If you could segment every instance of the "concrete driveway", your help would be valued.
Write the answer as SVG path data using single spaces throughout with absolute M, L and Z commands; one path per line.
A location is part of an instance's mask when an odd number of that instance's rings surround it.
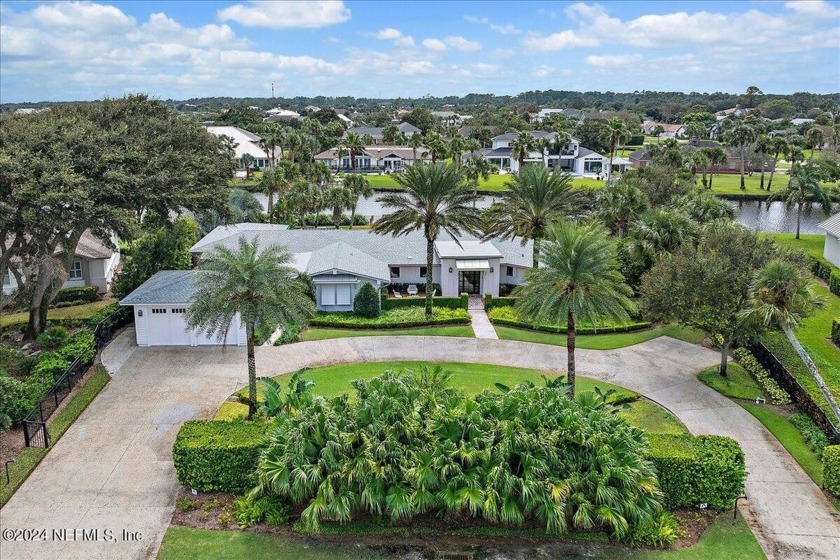
M 116 372 L 112 381 L 63 437 L 0 514 L 2 529 L 110 529 L 119 542 L 2 542 L 2 559 L 37 558 L 41 559 L 154 558 L 169 522 L 178 486 L 171 461 L 171 447 L 180 424 L 186 419 L 210 416 L 227 396 L 247 382 L 243 348 L 136 349 L 132 344 L 133 332 L 129 330 L 108 347 L 102 360 Z M 840 523 L 837 512 L 779 443 L 746 411 L 695 380 L 696 371 L 718 362 L 718 354 L 701 347 L 665 337 L 631 347 L 610 351 L 578 350 L 578 373 L 634 389 L 672 410 L 692 432 L 728 435 L 738 440 L 747 453 L 749 502 L 743 510 L 769 558 L 840 558 Z M 304 367 L 341 363 L 398 360 L 459 361 L 564 371 L 566 357 L 565 348 L 518 342 L 483 339 L 435 337 L 363 337 L 257 348 L 259 375 L 279 375 Z M 142 542 L 119 541 L 123 530 L 143 533 Z

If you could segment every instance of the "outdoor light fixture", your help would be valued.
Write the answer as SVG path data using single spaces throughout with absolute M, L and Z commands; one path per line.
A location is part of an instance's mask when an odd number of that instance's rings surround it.
M 139 310 L 138 311 L 138 317 L 143 317 L 143 310 L 141 309 Z
M 453 268 L 451 267 L 449 267 L 449 273 L 452 273 L 453 272 Z
M 494 267 L 490 267 L 490 272 L 493 273 L 494 271 Z

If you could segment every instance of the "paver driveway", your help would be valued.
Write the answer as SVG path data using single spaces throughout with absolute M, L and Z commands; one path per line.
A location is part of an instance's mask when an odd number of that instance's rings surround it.
M 134 332 L 128 331 L 109 348 L 108 362 L 116 366 L 124 362 L 109 385 L 64 436 L 0 514 L 1 528 L 92 528 L 143 532 L 143 541 L 110 543 L 64 542 L 30 543 L 2 542 L 2 559 L 35 558 L 44 559 L 153 558 L 172 514 L 177 486 L 171 460 L 171 446 L 180 423 L 189 418 L 209 416 L 228 395 L 247 382 L 242 348 L 134 349 L 127 342 Z M 748 519 L 770 558 L 840 558 L 840 525 L 836 511 L 773 437 L 744 410 L 698 382 L 693 375 L 701 368 L 717 363 L 717 353 L 666 337 L 631 347 L 608 351 L 578 350 L 579 373 L 637 390 L 669 408 L 695 433 L 713 433 L 734 436 L 747 452 Z M 258 348 L 257 361 L 260 375 L 277 375 L 304 367 L 335 363 L 399 360 L 458 361 L 563 370 L 566 348 L 508 341 L 438 337 L 364 337 Z

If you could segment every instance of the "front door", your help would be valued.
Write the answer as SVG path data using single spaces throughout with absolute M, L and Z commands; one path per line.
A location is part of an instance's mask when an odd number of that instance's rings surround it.
M 481 271 L 463 271 L 459 273 L 459 293 L 476 294 L 480 294 L 481 288 Z

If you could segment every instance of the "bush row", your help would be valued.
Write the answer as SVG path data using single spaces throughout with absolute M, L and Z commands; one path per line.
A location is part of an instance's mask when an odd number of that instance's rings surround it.
M 51 303 L 58 308 L 60 304 L 64 304 L 72 302 L 87 303 L 95 301 L 99 298 L 98 288 L 94 286 L 80 286 L 60 289 Z
M 665 504 L 667 508 L 696 507 L 705 503 L 710 508 L 720 510 L 729 508 L 742 493 L 746 476 L 744 453 L 737 442 L 725 436 L 704 436 L 648 434 L 650 448 L 648 457 L 656 467 L 660 488 L 665 496 Z
M 760 364 L 749 350 L 745 348 L 737 348 L 734 352 L 735 357 L 746 371 L 754 377 L 768 395 L 774 404 L 782 405 L 791 403 L 791 397 L 785 390 L 781 388 L 775 380 L 771 378 L 765 368 Z
M 568 332 L 565 325 L 538 325 L 520 320 L 514 308 L 505 306 L 506 307 L 495 307 L 487 314 L 493 324 L 552 333 L 564 334 Z M 636 331 L 651 327 L 651 322 L 645 322 L 637 321 L 632 323 L 599 326 L 595 327 L 579 324 L 576 328 L 576 335 L 587 335 L 617 333 Z
M 832 320 L 831 335 L 831 340 L 835 345 L 840 346 L 840 323 L 837 318 Z
M 383 311 L 397 309 L 415 307 L 425 307 L 425 297 L 413 298 L 388 298 L 383 294 L 381 302 Z M 469 296 L 465 293 L 458 297 L 447 297 L 437 296 L 433 297 L 433 306 L 437 308 L 460 309 L 468 309 Z
M 212 491 L 242 493 L 254 487 L 257 483 L 256 468 L 261 447 L 263 446 L 268 425 L 261 421 L 253 422 L 241 420 L 229 421 L 207 421 L 198 420 L 185 422 L 178 434 L 173 449 L 173 459 L 178 480 L 184 487 L 208 493 Z
M 490 294 L 486 294 L 484 301 L 484 307 L 487 312 L 497 307 L 509 307 L 513 308 L 516 303 L 518 298 L 512 297 L 494 297 Z
M 829 443 L 828 438 L 819 427 L 807 414 L 801 413 L 794 413 L 790 418 L 791 422 L 801 434 L 804 440 L 809 447 L 818 457 L 822 457 L 823 451 Z
M 835 496 L 840 498 L 840 445 L 833 445 L 825 448 L 822 455 L 823 467 L 823 485 Z
M 351 312 L 329 313 L 320 313 L 309 321 L 310 326 L 365 329 L 410 328 L 431 325 L 462 324 L 469 323 L 470 319 L 466 309 L 452 309 L 444 307 L 435 307 L 432 319 L 425 319 L 423 307 L 414 306 L 405 308 L 388 310 L 375 318 L 367 318 Z
M 831 293 L 840 296 L 840 270 L 824 258 L 814 255 L 809 255 L 811 262 L 811 268 L 812 274 L 824 280 L 828 285 Z

